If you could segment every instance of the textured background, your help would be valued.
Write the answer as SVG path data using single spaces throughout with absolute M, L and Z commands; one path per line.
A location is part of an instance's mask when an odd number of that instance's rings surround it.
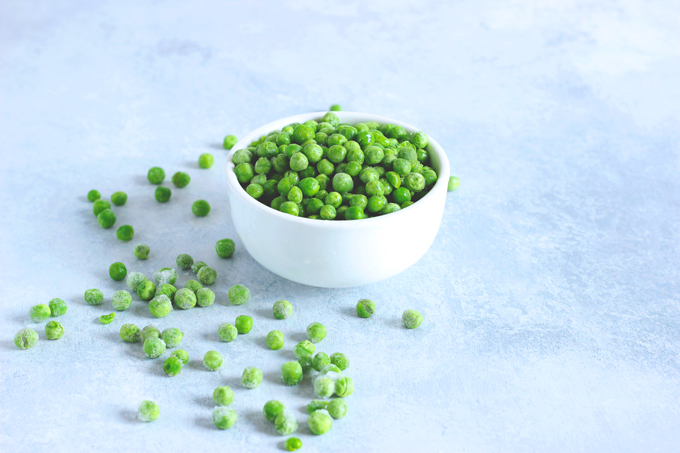
M 191 450 L 275 451 L 283 440 L 260 414 L 265 400 L 279 398 L 296 412 L 305 451 L 669 451 L 680 445 L 680 170 L 678 145 L 680 112 L 680 8 L 675 1 L 416 2 L 384 1 L 191 2 L 167 1 L 3 1 L 0 7 L 0 451 Z M 232 260 L 220 260 L 213 251 L 215 240 L 235 236 L 225 193 L 223 135 L 242 135 L 260 125 L 288 115 L 324 109 L 335 102 L 350 110 L 385 115 L 422 127 L 447 149 L 453 173 L 461 177 L 461 189 L 449 195 L 444 221 L 431 250 L 411 269 L 385 282 L 351 290 L 318 289 L 290 283 L 261 268 L 241 247 Z M 107 278 L 108 264 L 119 260 L 149 275 L 184 251 L 217 267 L 217 304 L 152 320 L 139 299 L 111 325 L 100 325 L 96 317 L 110 310 L 110 294 L 124 286 Z M 322 321 L 330 331 L 318 350 L 348 353 L 356 391 L 349 399 L 351 413 L 320 438 L 309 434 L 301 408 L 313 397 L 309 382 L 291 390 L 278 382 L 278 370 L 311 321 Z M 123 322 L 181 327 L 192 361 L 179 377 L 164 377 L 160 360 L 144 360 L 140 346 L 121 343 L 117 331 Z M 137 231 L 132 244 L 118 243 L 114 231 L 99 228 L 84 195 L 95 187 L 107 198 L 118 189 L 129 193 L 128 205 L 116 209 L 119 224 L 131 223 Z M 166 205 L 157 204 L 144 174 L 153 165 L 190 172 L 193 181 Z M 68 333 L 58 342 L 45 341 L 44 326 L 31 323 L 27 308 L 55 297 L 66 299 L 70 311 L 60 319 Z M 231 431 L 217 431 L 210 421 L 212 388 L 225 383 L 234 387 L 239 421 Z M 231 344 L 217 343 L 216 328 L 243 312 L 255 317 L 254 331 Z M 163 415 L 148 425 L 134 420 L 137 404 L 146 397 L 158 401 Z M 13 334 L 22 327 L 35 327 L 42 337 L 36 348 L 23 352 L 13 346 Z M 252 288 L 252 301 L 238 309 L 225 300 L 228 287 L 238 281 Z M 260 366 L 266 378 L 257 390 L 244 390 L 237 381 L 247 365 Z M 202 370 L 200 359 L 209 348 L 224 352 L 228 364 L 218 374 Z M 398 317 L 404 308 L 420 309 L 426 320 L 418 331 L 403 330 Z M 359 297 L 375 298 L 380 312 L 370 320 L 357 319 L 352 310 Z M 293 301 L 297 314 L 285 322 L 272 319 L 270 307 L 280 297 Z M 264 348 L 264 334 L 276 327 L 287 333 L 287 347 L 277 353 Z M 105 291 L 106 305 L 91 308 L 82 302 L 83 291 L 93 286 Z M 207 198 L 214 208 L 208 218 L 193 218 L 189 206 L 197 198 Z M 139 241 L 152 246 L 151 259 L 137 262 L 130 250 Z M 214 152 L 217 165 L 200 171 L 195 162 L 201 152 Z M 395 240 L 394 247 L 407 247 L 407 239 Z

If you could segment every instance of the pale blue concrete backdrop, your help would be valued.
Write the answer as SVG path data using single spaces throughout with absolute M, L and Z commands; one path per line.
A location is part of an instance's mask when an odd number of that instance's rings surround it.
M 248 2 L 202 1 L 3 1 L 0 11 L 0 451 L 278 451 L 284 440 L 260 414 L 265 401 L 276 397 L 294 410 L 306 452 L 355 451 L 677 451 L 680 441 L 680 4 L 676 1 L 538 1 L 530 2 L 322 1 Z M 386 115 L 422 127 L 447 149 L 453 173 L 461 178 L 461 189 L 450 195 L 443 223 L 431 250 L 413 268 L 386 282 L 349 290 L 318 289 L 290 283 L 264 270 L 240 247 L 232 260 L 220 260 L 213 251 L 216 239 L 235 237 L 225 190 L 223 137 L 229 132 L 241 136 L 260 125 L 285 116 L 324 109 L 335 102 L 348 110 Z M 110 295 L 125 286 L 108 279 L 108 264 L 119 260 L 146 274 L 173 263 L 178 253 L 188 253 L 217 267 L 217 304 L 154 320 L 138 299 L 110 325 L 100 325 L 96 317 L 111 310 Z M 347 418 L 336 421 L 330 433 L 317 438 L 308 431 L 303 407 L 313 396 L 309 379 L 295 389 L 282 386 L 277 373 L 312 320 L 324 323 L 330 331 L 317 350 L 348 353 L 356 389 Z M 175 379 L 164 376 L 161 360 L 146 360 L 139 345 L 122 344 L 117 331 L 124 322 L 182 328 L 191 362 Z M 107 198 L 118 189 L 129 193 L 128 204 L 116 209 L 119 225 L 131 223 L 137 232 L 132 245 L 118 242 L 113 231 L 99 228 L 84 195 L 94 187 Z M 64 339 L 50 342 L 28 316 L 28 307 L 55 297 L 68 301 Z M 164 205 L 157 204 L 144 174 L 153 165 L 190 172 L 193 182 Z M 233 386 L 239 419 L 234 429 L 219 432 L 210 422 L 212 389 L 221 383 Z M 217 342 L 217 327 L 240 314 L 254 316 L 254 331 L 230 344 Z M 161 404 L 162 417 L 152 425 L 135 421 L 136 406 L 147 397 Z M 12 336 L 23 326 L 40 331 L 39 345 L 25 352 L 15 348 Z M 226 290 L 234 283 L 248 284 L 254 294 L 249 304 L 235 308 L 226 299 Z M 260 366 L 266 378 L 257 390 L 242 389 L 238 379 L 244 366 Z M 224 353 L 227 364 L 218 374 L 203 370 L 199 359 L 210 348 Z M 269 307 L 281 297 L 293 301 L 297 314 L 287 322 L 273 319 Z M 357 319 L 352 309 L 360 296 L 376 299 L 379 309 L 372 320 Z M 419 330 L 406 331 L 398 319 L 405 308 L 419 309 L 426 319 Z M 266 350 L 263 336 L 277 327 L 287 334 L 287 347 L 277 352 Z M 94 308 L 81 301 L 84 290 L 95 287 L 105 291 L 106 304 Z M 190 205 L 197 198 L 209 199 L 214 211 L 202 220 L 191 216 Z M 132 246 L 140 241 L 151 245 L 151 258 L 143 263 L 132 256 Z M 195 163 L 203 151 L 215 154 L 216 167 L 202 171 Z M 408 238 L 398 238 L 393 247 L 408 247 Z M 193 274 L 180 272 L 181 285 Z

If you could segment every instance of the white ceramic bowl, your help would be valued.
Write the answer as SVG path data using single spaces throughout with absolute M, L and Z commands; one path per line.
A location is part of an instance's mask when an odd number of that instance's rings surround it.
M 327 112 L 317 112 L 293 116 L 272 122 L 257 129 L 242 138 L 232 149 L 227 160 L 226 170 L 228 191 L 233 223 L 246 249 L 255 260 L 273 273 L 292 281 L 312 286 L 333 288 L 352 287 L 380 281 L 398 274 L 417 262 L 430 247 L 439 228 L 444 210 L 450 169 L 446 154 L 431 136 L 427 149 L 431 157 L 431 164 L 438 175 L 438 180 L 427 195 L 407 208 L 387 215 L 360 220 L 332 221 L 301 218 L 280 212 L 253 199 L 240 185 L 233 171 L 232 157 L 235 151 L 247 147 L 251 142 L 273 130 L 280 129 L 291 123 L 319 119 Z M 399 121 L 376 115 L 341 111 L 336 113 L 342 123 L 352 124 L 371 120 L 381 124 L 390 123 L 403 126 L 408 133 L 419 129 Z

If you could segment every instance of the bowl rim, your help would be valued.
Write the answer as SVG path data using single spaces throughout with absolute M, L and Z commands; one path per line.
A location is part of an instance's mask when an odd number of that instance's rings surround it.
M 318 219 L 311 219 L 295 216 L 278 211 L 258 201 L 249 195 L 239 183 L 233 170 L 235 167 L 232 161 L 232 157 L 236 151 L 246 148 L 249 143 L 272 130 L 278 129 L 295 122 L 302 123 L 325 115 L 328 111 L 323 111 L 295 115 L 275 120 L 257 128 L 244 136 L 234 145 L 227 156 L 227 161 L 225 166 L 229 196 L 237 196 L 248 205 L 266 214 L 275 216 L 281 220 L 314 228 L 348 230 L 376 226 L 390 222 L 397 222 L 402 219 L 424 209 L 433 201 L 438 191 L 447 191 L 450 170 L 448 158 L 443 148 L 428 134 L 430 145 L 439 158 L 441 166 L 437 181 L 430 191 L 421 199 L 404 209 L 385 215 L 352 221 L 342 221 Z M 359 121 L 374 121 L 382 124 L 389 123 L 402 126 L 408 132 L 423 130 L 406 123 L 383 116 L 359 112 L 339 111 L 331 111 L 340 117 L 347 115 L 359 116 L 364 119 Z

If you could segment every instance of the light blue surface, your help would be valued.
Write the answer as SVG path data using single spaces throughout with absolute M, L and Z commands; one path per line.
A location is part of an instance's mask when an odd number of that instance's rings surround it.
M 117 2 L 1 2 L 0 12 L 0 451 L 197 451 L 277 451 L 284 440 L 260 414 L 265 401 L 276 397 L 292 408 L 300 424 L 304 451 L 673 451 L 680 445 L 680 83 L 680 8 L 677 2 L 403 2 L 294 1 L 290 2 Z M 220 260 L 213 251 L 216 239 L 234 236 L 225 189 L 221 140 L 227 132 L 241 136 L 260 125 L 284 116 L 327 108 L 333 103 L 419 125 L 447 149 L 453 173 L 461 177 L 461 189 L 450 195 L 442 227 L 430 251 L 414 267 L 387 282 L 349 290 L 324 290 L 292 284 L 265 271 L 238 246 L 233 260 Z M 111 311 L 110 294 L 124 286 L 107 278 L 108 264 L 120 260 L 146 274 L 173 263 L 178 253 L 188 253 L 217 267 L 217 304 L 153 320 L 138 299 L 110 325 L 99 325 L 97 316 Z M 324 323 L 330 332 L 317 350 L 347 353 L 356 390 L 349 399 L 350 413 L 322 437 L 310 435 L 301 407 L 313 398 L 310 382 L 288 389 L 278 381 L 278 371 L 313 320 Z M 192 363 L 176 378 L 164 377 L 161 360 L 144 360 L 140 345 L 122 344 L 117 331 L 124 322 L 182 328 Z M 129 193 L 128 205 L 116 209 L 119 225 L 131 223 L 137 232 L 132 244 L 118 243 L 114 231 L 99 228 L 84 195 L 94 187 L 106 197 L 118 189 Z M 64 338 L 51 343 L 28 317 L 28 307 L 55 297 L 68 301 Z M 190 172 L 193 181 L 166 205 L 157 204 L 144 174 L 153 165 Z M 217 431 L 210 421 L 212 389 L 224 383 L 233 387 L 239 420 L 233 430 Z M 217 343 L 217 327 L 243 313 L 254 316 L 254 331 L 231 344 Z M 150 425 L 134 420 L 136 406 L 147 397 L 159 402 L 162 417 Z M 35 327 L 42 337 L 35 349 L 19 351 L 11 339 L 21 327 Z M 209 348 L 224 352 L 227 364 L 219 374 L 203 371 L 199 360 Z M 260 366 L 266 378 L 257 390 L 242 389 L 238 379 L 245 366 Z M 236 282 L 250 286 L 253 297 L 246 306 L 230 306 L 225 293 Z M 399 316 L 406 307 L 420 310 L 426 319 L 418 331 L 402 329 Z M 269 308 L 281 297 L 292 301 L 297 311 L 287 322 L 273 319 Z M 352 314 L 360 296 L 376 299 L 379 314 L 367 321 Z M 287 345 L 278 352 L 265 349 L 265 334 L 276 327 L 286 333 Z M 92 286 L 104 290 L 106 303 L 98 308 L 84 305 L 81 294 Z M 189 206 L 198 197 L 209 200 L 214 209 L 207 218 L 193 218 Z M 152 246 L 151 259 L 141 263 L 132 256 L 132 246 L 140 241 Z M 215 168 L 201 171 L 195 162 L 201 152 L 215 153 Z

